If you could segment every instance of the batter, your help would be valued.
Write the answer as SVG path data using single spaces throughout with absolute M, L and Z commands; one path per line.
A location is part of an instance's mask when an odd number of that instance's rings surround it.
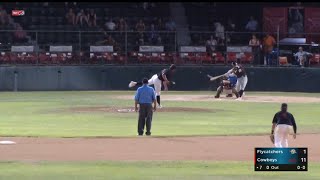
M 236 89 L 239 94 L 239 98 L 236 100 L 241 100 L 244 95 L 244 91 L 248 81 L 248 78 L 246 74 L 245 68 L 241 65 L 237 64 L 236 68 L 235 66 L 235 70 L 234 74 L 235 73 L 237 77 L 237 83 L 235 89 L 236 87 Z

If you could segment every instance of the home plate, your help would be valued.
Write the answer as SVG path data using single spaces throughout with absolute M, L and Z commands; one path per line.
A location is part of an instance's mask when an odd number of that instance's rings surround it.
M 12 141 L 0 141 L 0 145 L 9 145 L 16 144 L 16 142 Z

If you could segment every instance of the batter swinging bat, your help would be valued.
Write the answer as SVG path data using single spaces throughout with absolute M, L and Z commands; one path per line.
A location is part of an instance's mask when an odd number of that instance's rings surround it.
M 215 76 L 216 77 L 210 76 L 209 74 L 206 76 L 210 78 L 210 81 L 213 81 L 218 79 L 224 76 L 224 73 L 223 75 Z

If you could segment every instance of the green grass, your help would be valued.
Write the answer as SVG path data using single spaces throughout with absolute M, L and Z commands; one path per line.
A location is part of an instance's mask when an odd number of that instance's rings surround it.
M 183 161 L 169 162 L 159 161 L 157 162 L 99 162 L 63 163 L 48 162 L 36 163 L 14 163 L 6 162 L 0 163 L 0 180 L 58 180 L 87 180 L 91 179 L 98 180 L 231 180 L 235 179 L 240 180 L 264 180 L 277 179 L 298 180 L 305 179 L 303 180 L 319 179 L 320 175 L 320 164 L 309 164 L 309 172 L 253 172 L 253 164 L 250 162 L 215 162 Z
M 114 96 L 133 95 L 133 91 L 104 91 L 70 92 L 0 92 L 0 112 L 1 116 L 0 127 L 0 136 L 26 136 L 59 137 L 115 136 L 119 137 L 136 135 L 137 113 L 108 113 L 104 112 L 78 113 L 67 111 L 71 108 L 91 106 L 107 106 L 128 107 L 133 106 L 133 100 L 119 100 Z M 97 180 L 215 180 L 259 180 L 282 179 L 287 180 L 320 179 L 320 163 L 310 163 L 308 172 L 254 172 L 252 162 L 216 162 L 182 161 L 111 162 L 39 162 L 33 163 L 11 162 L 0 162 L 0 180 L 86 180 L 90 179 Z M 217 112 L 199 113 L 195 112 L 155 113 L 152 132 L 157 136 L 228 135 L 270 134 L 271 121 L 274 114 L 279 108 L 279 103 L 228 102 L 194 102 L 162 101 L 166 108 L 175 107 L 194 107 L 218 110 Z M 320 133 L 320 124 L 318 114 L 320 103 L 309 104 L 305 103 L 289 103 L 289 111 L 295 115 L 300 133 Z M 254 95 L 293 96 L 311 97 L 315 96 L 319 97 L 319 94 L 266 92 L 249 92 Z M 174 94 L 178 96 L 182 94 L 207 94 L 211 92 L 167 92 L 163 94 Z
M 136 136 L 137 113 L 111 113 L 103 112 L 81 113 L 72 112 L 67 110 L 74 107 L 95 106 L 106 106 L 129 107 L 133 107 L 133 100 L 120 100 L 115 98 L 116 96 L 127 95 L 133 95 L 134 91 L 90 91 L 88 92 L 71 91 L 67 92 L 20 92 L 16 93 L 8 92 L 4 92 L 0 93 L 0 112 L 1 116 L 0 127 L 0 136 L 33 136 L 56 137 L 73 137 L 96 136 Z M 189 112 L 191 113 L 181 112 L 155 113 L 153 123 L 153 134 L 157 136 L 216 135 L 238 135 L 265 134 L 269 133 L 272 119 L 275 112 L 279 110 L 279 103 L 228 102 L 192 102 L 170 101 L 162 101 L 166 108 L 175 107 L 193 107 L 220 110 L 216 112 Z M 293 113 L 297 121 L 299 133 L 320 133 L 320 121 L 318 121 L 318 111 L 320 108 L 320 103 L 306 104 L 308 103 L 289 103 L 289 111 Z M 167 92 L 164 94 L 208 94 L 209 92 Z M 289 93 L 289 95 L 296 96 L 306 96 L 306 93 Z M 251 93 L 264 95 L 268 93 L 251 92 Z M 281 95 L 281 93 L 270 93 L 273 95 Z M 282 93 L 282 95 L 288 95 L 288 93 Z

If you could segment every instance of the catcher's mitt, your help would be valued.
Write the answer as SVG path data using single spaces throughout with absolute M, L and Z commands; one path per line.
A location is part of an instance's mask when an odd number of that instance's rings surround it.
M 272 143 L 273 144 L 274 144 L 275 138 L 274 139 L 274 134 L 272 134 L 270 135 L 270 139 Z

